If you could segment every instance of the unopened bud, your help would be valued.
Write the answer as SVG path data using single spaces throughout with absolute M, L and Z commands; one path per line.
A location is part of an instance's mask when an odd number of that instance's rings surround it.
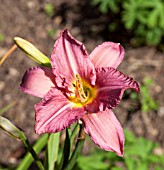
M 47 57 L 41 52 L 32 44 L 26 40 L 19 37 L 14 37 L 14 40 L 18 47 L 22 50 L 32 59 L 41 65 L 45 66 L 49 66 L 47 67 L 51 66 L 50 63 L 50 61 L 48 57 Z

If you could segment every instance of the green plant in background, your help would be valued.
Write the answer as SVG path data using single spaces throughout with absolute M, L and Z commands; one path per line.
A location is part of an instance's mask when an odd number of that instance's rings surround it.
M 126 29 L 129 29 L 134 30 L 134 33 L 137 39 L 138 43 L 142 43 L 144 40 L 145 39 L 147 45 L 157 45 L 160 43 L 161 39 L 164 34 L 163 32 L 164 30 L 164 1 L 160 0 L 124 0 L 123 5 L 122 19 L 124 23 Z
M 4 36 L 1 32 L 0 35 L 0 43 L 4 41 Z
M 129 97 L 134 101 L 138 103 L 140 103 L 141 107 L 141 111 L 143 112 L 156 111 L 158 109 L 159 105 L 158 101 L 155 100 L 152 96 L 150 92 L 150 89 L 153 84 L 154 83 L 152 79 L 147 78 L 146 77 L 143 81 L 142 85 L 140 85 L 140 91 L 141 91 L 140 95 L 136 95 L 133 91 L 129 93 L 130 92 L 126 92 L 125 95 L 127 94 L 127 95 L 131 94 L 130 95 Z
M 101 12 L 105 14 L 106 13 L 107 13 L 109 9 L 113 12 L 115 13 L 119 12 L 119 4 L 120 0 L 92 0 L 92 4 L 95 5 L 99 5 L 99 8 Z
M 164 160 L 163 162 L 164 155 L 158 156 L 153 153 L 153 151 L 157 146 L 158 148 L 158 144 L 156 144 L 151 141 L 144 139 L 146 138 L 141 137 L 137 138 L 130 132 L 126 130 L 126 134 L 125 132 L 127 138 L 125 150 L 125 156 L 124 161 L 126 166 L 128 170 L 149 170 L 150 168 L 151 167 L 156 168 L 158 167 L 162 169 L 163 166 L 164 168 Z
M 55 12 L 53 4 L 49 3 L 46 3 L 44 6 L 44 12 L 50 17 L 52 17 L 53 16 Z
M 111 12 L 116 14 L 120 13 L 115 20 L 110 23 L 108 27 L 110 32 L 111 30 L 110 24 L 116 23 L 120 23 L 121 22 L 117 22 L 117 20 L 121 21 L 127 31 L 129 30 L 134 33 L 133 34 L 135 39 L 135 44 L 138 45 L 146 44 L 149 45 L 159 45 L 164 35 L 164 1 L 162 0 L 121 0 L 123 1 L 117 0 L 92 0 L 92 4 L 94 5 L 98 5 L 101 12 L 104 14 L 108 12 Z M 120 26 L 117 24 L 117 28 L 118 27 Z
M 157 110 L 159 105 L 158 104 L 152 97 L 150 93 L 150 89 L 149 91 L 151 85 L 153 84 L 153 80 L 151 79 L 144 79 L 143 84 L 140 88 L 141 92 L 140 97 L 141 105 L 141 109 L 143 112 L 147 112 L 153 110 Z
M 1 116 L 12 107 L 16 104 L 16 101 L 14 101 L 4 107 L 0 109 L 0 116 Z
M 48 32 L 48 36 L 52 38 L 53 38 L 56 31 L 55 29 L 50 29 Z
M 162 170 L 164 167 L 164 154 L 159 156 L 154 154 L 153 150 L 159 146 L 159 145 L 142 137 L 136 138 L 133 133 L 127 130 L 125 130 L 126 141 L 125 144 L 125 156 L 121 158 L 115 155 L 108 152 L 104 153 L 103 151 L 96 149 L 96 148 L 91 151 L 89 155 L 85 156 L 82 156 L 82 155 L 78 158 L 77 163 L 73 170 L 87 170 L 85 169 L 94 170 L 122 170 L 123 168 L 127 170 L 148 170 L 151 168 L 150 167 L 156 170 Z M 119 164 L 122 166 L 117 166 L 115 165 Z

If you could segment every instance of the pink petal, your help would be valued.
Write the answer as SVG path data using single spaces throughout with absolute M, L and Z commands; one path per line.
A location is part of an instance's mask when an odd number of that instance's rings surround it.
M 86 79 L 93 84 L 95 83 L 95 70 L 93 65 L 89 58 L 85 48 L 83 44 L 72 37 L 68 31 L 64 30 L 65 31 L 62 31 L 60 36 L 57 40 L 54 46 L 54 51 L 51 56 L 51 62 L 53 70 L 53 72 L 56 76 L 56 80 L 58 88 L 59 87 L 63 87 L 69 84 L 73 85 L 72 84 L 73 79 L 74 79 L 76 74 L 77 74 Z
M 102 44 L 95 48 L 91 54 L 90 55 L 91 60 L 95 67 L 95 68 L 104 67 L 110 67 L 117 68 L 119 64 L 120 64 L 124 57 L 124 50 L 122 46 L 118 43 L 108 42 L 106 42 Z
M 90 136 L 93 141 L 103 149 L 109 151 L 114 151 L 117 155 L 122 156 L 123 156 L 124 140 L 124 135 L 123 130 L 119 122 L 112 111 L 110 110 L 105 110 L 107 111 L 98 112 L 97 114 L 93 113 L 89 114 L 85 114 L 82 119 L 85 128 L 84 129 L 86 133 Z
M 20 87 L 21 90 L 28 94 L 34 95 L 35 96 L 40 97 L 42 98 L 51 88 L 55 86 L 54 83 L 54 76 L 51 69 L 46 67 L 37 67 L 33 68 L 29 69 L 31 70 L 26 71 L 22 80 Z
M 138 83 L 133 80 L 132 78 L 125 75 L 113 68 L 97 68 L 96 70 L 97 74 L 97 78 L 96 82 L 98 93 L 97 97 L 94 101 L 94 102 L 87 106 L 87 109 L 92 112 L 94 111 L 95 112 L 100 110 L 101 111 L 105 109 L 107 106 L 110 110 L 111 109 L 117 106 L 119 103 L 122 97 L 125 90 L 130 88 L 136 90 L 138 93 L 139 91 L 139 87 Z M 99 108 L 98 106 L 99 104 Z
M 78 107 L 76 107 L 64 96 L 62 92 L 55 88 L 53 88 L 45 95 L 43 99 L 39 104 L 35 105 L 36 117 L 36 122 L 35 129 L 36 133 L 40 134 L 44 133 L 48 132 L 46 133 L 58 132 L 68 127 L 82 117 L 85 112 L 83 106 L 82 108 Z

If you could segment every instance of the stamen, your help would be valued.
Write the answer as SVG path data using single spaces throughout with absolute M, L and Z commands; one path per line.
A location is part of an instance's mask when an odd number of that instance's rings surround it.
M 76 78 L 75 89 L 75 94 L 76 98 L 78 98 L 79 99 L 81 103 L 85 103 L 88 99 L 89 97 L 89 92 L 88 88 L 85 92 L 83 85 L 83 83 L 80 77 L 76 74 Z
M 68 97 L 70 101 L 74 103 L 76 107 L 83 107 L 88 104 L 92 102 L 95 98 L 97 95 L 97 88 L 95 87 L 93 87 L 86 81 L 77 74 L 76 73 L 75 78 L 72 83 L 72 87 L 70 88 L 73 88 L 71 93 L 68 93 L 70 94 L 66 96 Z

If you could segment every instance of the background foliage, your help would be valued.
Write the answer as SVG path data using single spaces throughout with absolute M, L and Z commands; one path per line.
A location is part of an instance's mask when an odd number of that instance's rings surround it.
M 159 145 L 142 137 L 136 138 L 133 133 L 127 130 L 124 130 L 126 139 L 125 146 L 125 156 L 122 158 L 117 156 L 117 155 L 110 152 L 103 152 L 102 150 L 94 148 L 89 155 L 85 156 L 81 155 L 78 159 L 76 166 L 75 168 L 74 166 L 74 170 L 87 170 L 85 169 L 92 170 L 122 170 L 123 168 L 127 170 L 148 170 L 152 168 L 152 169 L 157 170 L 162 170 L 164 167 L 164 155 L 158 155 L 154 153 L 154 150 L 159 147 Z
M 111 24 L 115 26 L 114 30 L 115 29 L 123 24 L 124 28 L 128 31 L 135 37 L 133 43 L 136 45 L 140 45 L 144 44 L 149 45 L 156 45 L 154 46 L 160 45 L 164 36 L 164 1 L 162 0 L 110 0 L 92 0 L 92 4 L 98 6 L 100 10 L 103 14 L 112 13 L 113 13 L 117 16 L 117 20 L 119 20 L 122 22 L 117 22 L 115 17 L 113 21 L 113 22 L 109 24 L 109 29 L 114 26 L 110 26 Z

